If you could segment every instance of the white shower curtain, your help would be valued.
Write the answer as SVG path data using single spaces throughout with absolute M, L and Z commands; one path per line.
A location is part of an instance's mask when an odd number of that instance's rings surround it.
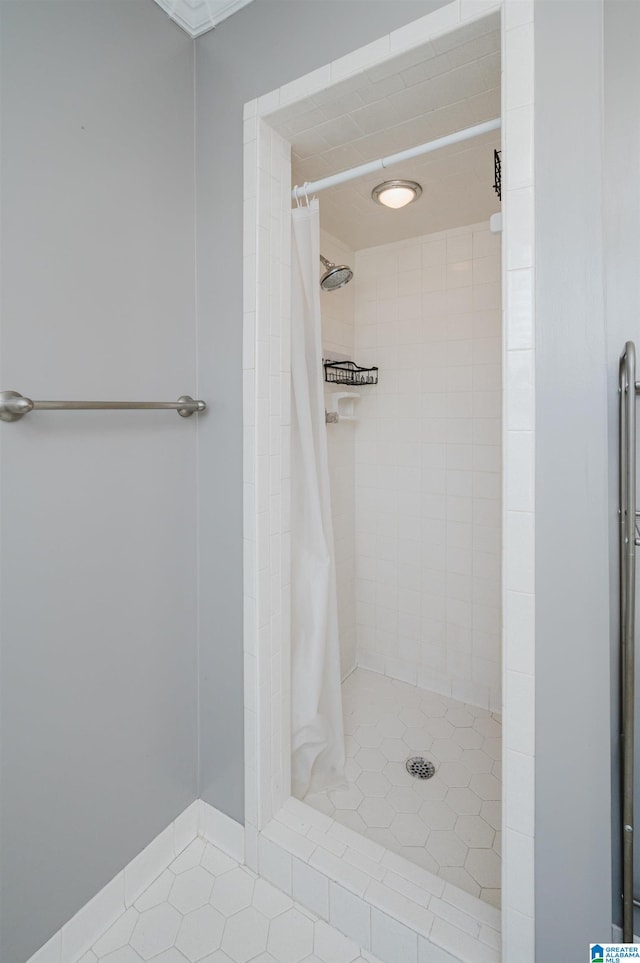
M 291 508 L 292 616 L 292 790 L 297 797 L 344 783 L 345 756 L 342 707 L 335 565 L 330 498 L 322 367 L 320 293 L 319 206 L 317 200 L 293 210 L 292 277 L 292 344 L 291 348 L 292 394 Z

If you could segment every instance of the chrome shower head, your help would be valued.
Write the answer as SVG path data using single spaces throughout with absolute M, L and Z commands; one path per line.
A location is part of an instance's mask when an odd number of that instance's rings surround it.
M 320 253 L 320 259 L 327 270 L 320 280 L 321 288 L 326 291 L 330 291 L 338 289 L 345 285 L 352 279 L 353 275 L 352 269 L 345 265 L 336 265 L 325 258 Z

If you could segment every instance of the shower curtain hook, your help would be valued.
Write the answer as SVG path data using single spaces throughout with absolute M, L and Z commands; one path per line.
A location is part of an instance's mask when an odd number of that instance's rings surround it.
M 303 196 L 306 203 L 304 206 L 310 207 L 310 201 L 307 190 L 310 182 L 305 182 L 302 186 L 294 185 L 292 193 L 298 208 L 303 206 L 302 200 Z

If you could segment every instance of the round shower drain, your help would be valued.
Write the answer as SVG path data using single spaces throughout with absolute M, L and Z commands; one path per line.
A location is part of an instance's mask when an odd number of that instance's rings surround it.
M 424 757 L 420 756 L 415 757 L 410 757 L 406 762 L 406 769 L 410 775 L 420 779 L 429 779 L 435 774 L 435 767 L 433 763 Z

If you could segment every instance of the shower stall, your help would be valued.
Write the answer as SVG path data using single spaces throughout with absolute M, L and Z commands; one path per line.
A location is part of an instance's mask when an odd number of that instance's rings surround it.
M 339 291 L 321 292 L 323 357 L 346 368 L 338 384 L 328 375 L 325 386 L 326 424 L 335 554 L 346 759 L 344 785 L 304 795 L 305 802 L 359 833 L 496 906 L 500 901 L 501 749 L 500 608 L 502 375 L 500 239 L 486 221 L 357 250 L 323 231 L 320 246 L 354 269 L 353 283 Z M 348 368 L 376 369 L 376 382 L 357 378 Z
M 445 908 L 430 902 L 434 891 L 471 918 L 468 932 L 483 943 L 482 919 L 499 931 L 499 874 L 532 880 L 531 807 L 501 815 L 501 777 L 507 786 L 517 753 L 518 779 L 532 772 L 532 674 L 522 654 L 532 651 L 532 509 L 526 474 L 514 479 L 529 450 L 531 344 L 513 329 L 530 310 L 529 263 L 521 264 L 516 231 L 529 229 L 516 218 L 523 196 L 506 183 L 503 245 L 488 223 L 501 206 L 493 191 L 494 155 L 509 127 L 509 106 L 500 107 L 509 36 L 492 13 L 423 46 L 413 38 L 406 50 L 372 51 L 373 66 L 351 65 L 348 76 L 327 71 L 293 93 L 287 89 L 247 108 L 246 214 L 258 232 L 246 241 L 247 440 L 245 627 L 246 832 L 248 859 L 295 892 L 316 880 L 323 914 L 348 932 L 372 939 L 375 914 L 389 914 L 414 934 L 447 950 Z M 351 197 L 337 184 L 320 194 L 321 229 L 312 275 L 316 297 L 322 299 L 321 346 L 313 380 L 325 394 L 321 419 L 327 452 L 340 666 L 332 675 L 343 702 L 344 780 L 340 785 L 295 790 L 292 778 L 292 718 L 297 610 L 293 600 L 294 491 L 292 445 L 296 416 L 290 404 L 294 368 L 288 342 L 298 315 L 289 299 L 291 184 L 302 184 L 313 201 L 313 180 L 379 156 L 501 116 L 505 126 L 404 165 L 392 174 L 422 185 L 422 196 L 404 212 L 386 211 L 372 200 L 373 174 L 354 179 Z M 325 259 L 354 271 L 349 284 L 321 294 L 321 252 Z M 528 945 L 521 913 L 531 916 L 525 885 L 517 911 L 506 898 L 502 919 Z M 526 170 L 527 144 L 513 142 L 508 170 Z M 346 385 L 335 373 L 350 368 L 361 380 Z M 396 898 L 403 891 L 408 902 L 402 916 Z M 432 934 L 428 906 L 441 921 Z M 387 234 L 377 231 L 377 214 L 385 219 Z M 501 749 L 501 708 L 504 714 L 504 753 Z
M 500 95 L 487 62 L 485 70 L 487 120 L 315 181 L 308 178 L 315 168 L 293 142 L 294 178 L 305 182 L 293 188 L 292 401 L 291 545 L 292 783 L 294 795 L 338 823 L 492 905 L 500 906 L 501 854 L 501 773 L 502 329 L 500 232 L 488 223 L 500 210 Z M 309 240 L 298 237 L 313 222 L 320 250 L 306 258 Z M 498 51 L 498 30 L 486 36 L 483 51 Z M 378 184 L 379 172 L 391 166 L 398 178 Z M 441 84 L 445 103 L 456 96 Z

